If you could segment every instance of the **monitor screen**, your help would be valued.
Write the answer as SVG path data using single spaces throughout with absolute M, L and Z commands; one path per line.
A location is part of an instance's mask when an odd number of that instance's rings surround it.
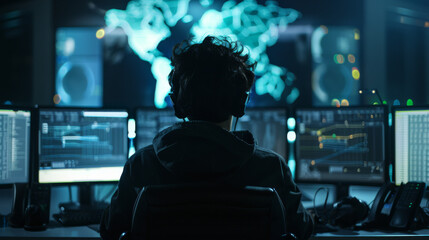
M 367 107 L 315 108 L 300 108 L 296 109 L 297 134 L 296 143 L 296 177 L 297 181 L 307 182 L 328 183 L 337 183 L 341 182 L 371 185 L 376 185 L 384 183 L 386 178 L 385 160 L 386 109 L 382 106 L 369 106 Z
M 236 130 L 249 130 L 253 134 L 258 145 L 276 152 L 283 156 L 286 154 L 286 112 L 284 108 L 262 109 L 264 108 L 256 108 L 252 109 L 246 109 L 246 114 L 240 118 Z M 136 114 L 137 136 L 137 147 L 139 149 L 152 144 L 153 139 L 159 132 L 176 123 L 184 121 L 175 116 L 173 109 L 160 109 L 142 108 L 137 110 Z
M 124 110 L 80 109 L 72 109 L 58 108 L 56 109 L 40 109 L 39 114 L 39 164 L 38 179 L 39 183 L 63 183 L 96 182 L 118 181 L 121 175 L 123 167 L 127 159 L 128 144 L 127 139 L 127 121 L 128 113 Z
M 140 108 L 136 112 L 136 123 L 137 145 L 137 150 L 152 144 L 153 138 L 161 131 L 178 122 L 182 122 L 184 121 L 176 117 L 173 109 Z
M 395 108 L 393 113 L 394 115 L 394 136 L 395 148 L 394 153 L 395 159 L 394 163 L 395 175 L 395 183 L 398 185 L 412 181 L 419 181 L 429 184 L 429 107 L 424 108 L 412 107 L 408 108 Z
M 55 88 L 56 96 L 53 101 L 59 106 L 73 106 L 100 107 L 103 103 L 103 42 L 97 36 L 99 27 L 60 27 L 56 29 L 55 41 L 56 40 L 55 48 L 56 54 L 55 61 L 56 65 L 55 70 Z M 119 93 L 118 87 L 114 90 Z M 118 98 L 110 96 L 112 98 Z
M 286 121 L 287 123 L 286 114 L 286 108 L 249 108 L 245 110 L 245 115 L 240 118 L 237 125 L 236 130 L 246 130 L 250 131 L 253 135 L 257 145 L 262 147 L 273 151 L 279 154 L 284 157 L 286 157 L 286 140 L 287 130 Z
M 31 112 L 28 110 L 21 110 L 0 108 L 0 184 L 27 183 L 29 179 L 30 149 L 31 127 Z

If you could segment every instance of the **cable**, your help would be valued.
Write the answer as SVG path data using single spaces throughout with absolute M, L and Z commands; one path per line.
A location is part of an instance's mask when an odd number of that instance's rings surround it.
M 73 201 L 72 196 L 72 192 L 71 185 L 68 186 L 69 197 L 69 201 L 72 202 Z
M 320 218 L 318 219 L 326 220 L 322 218 L 319 214 L 317 210 L 315 202 L 317 195 L 318 194 L 320 190 L 324 190 L 326 191 L 326 195 L 323 207 L 324 212 L 326 211 L 327 199 L 328 201 L 329 193 L 329 188 L 323 187 L 319 187 L 321 188 L 317 189 L 314 195 L 313 200 L 313 206 L 316 217 Z
M 238 122 L 239 118 L 237 117 L 232 117 L 235 119 L 233 131 L 236 131 L 236 129 Z

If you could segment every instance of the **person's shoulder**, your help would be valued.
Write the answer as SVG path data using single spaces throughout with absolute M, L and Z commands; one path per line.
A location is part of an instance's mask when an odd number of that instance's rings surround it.
M 155 151 L 153 145 L 151 144 L 136 151 L 129 159 L 130 164 L 132 164 L 136 162 L 140 162 L 143 159 L 148 157 L 149 156 L 155 155 Z
M 149 145 L 136 151 L 128 160 L 126 165 L 129 169 L 131 176 L 136 176 L 141 175 L 142 172 L 149 163 L 150 166 L 152 162 L 156 160 L 156 155 L 154 150 L 153 145 Z
M 283 184 L 293 186 L 290 188 L 294 188 L 292 179 L 291 178 L 291 173 L 289 168 L 284 157 L 277 153 L 271 150 L 257 146 L 254 153 L 254 157 L 250 163 L 256 165 L 260 172 L 267 171 L 270 176 L 277 180 L 276 184 L 284 185 Z M 275 176 L 280 177 L 276 179 Z
M 285 161 L 283 156 L 269 149 L 264 148 L 256 145 L 254 155 L 257 158 L 264 159 L 268 160 L 269 159 L 277 161 Z

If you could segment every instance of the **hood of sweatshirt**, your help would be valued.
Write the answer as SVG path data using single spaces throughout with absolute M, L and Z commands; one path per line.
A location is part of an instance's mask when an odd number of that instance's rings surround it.
M 251 158 L 255 150 L 255 142 L 251 133 L 247 131 L 242 131 L 230 132 L 210 122 L 198 121 L 191 121 L 176 124 L 162 131 L 154 138 L 153 143 L 154 149 L 158 159 L 163 166 L 175 175 L 193 178 L 210 178 L 227 175 L 233 172 L 242 166 L 247 160 Z

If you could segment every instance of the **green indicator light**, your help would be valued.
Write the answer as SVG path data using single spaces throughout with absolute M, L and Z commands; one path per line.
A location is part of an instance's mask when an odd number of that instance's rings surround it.
M 333 134 L 332 137 L 335 138 L 336 138 L 336 134 Z
M 387 105 L 387 101 L 384 100 L 383 103 L 383 105 Z
M 406 105 L 409 106 L 413 106 L 413 100 L 412 99 L 408 99 Z

